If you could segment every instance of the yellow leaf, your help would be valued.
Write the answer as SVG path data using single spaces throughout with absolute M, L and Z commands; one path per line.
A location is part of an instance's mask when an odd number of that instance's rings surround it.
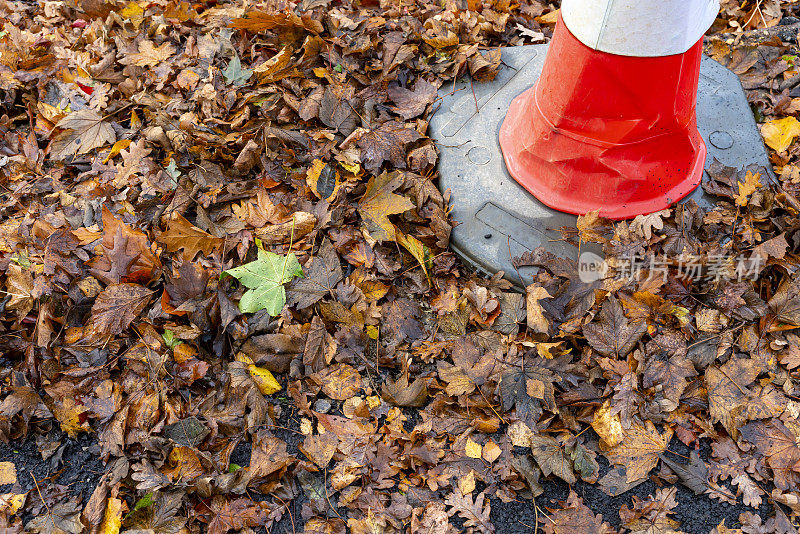
M 652 422 L 648 420 L 645 427 L 637 423 L 632 424 L 630 429 L 625 431 L 621 442 L 605 454 L 609 461 L 614 464 L 626 467 L 627 482 L 633 482 L 645 478 L 651 470 L 657 466 L 660 454 L 665 451 L 673 435 L 673 431 L 669 428 L 662 434 L 656 429 Z
M 431 261 L 430 254 L 430 249 L 421 242 L 412 236 L 406 235 L 399 231 L 396 231 L 396 241 L 400 244 L 412 254 L 421 266 L 427 278 L 429 276 L 429 272 L 428 268 Z
M 171 43 L 166 42 L 161 45 L 156 47 L 152 41 L 148 40 L 140 41 L 138 52 L 130 56 L 130 60 L 134 65 L 144 67 L 154 67 L 165 61 L 175 53 L 175 48 Z
M 540 300 L 552 298 L 545 288 L 537 284 L 533 284 L 526 288 L 527 296 L 526 300 L 527 310 L 527 324 L 530 329 L 537 333 L 547 333 L 549 329 L 549 322 L 544 315 L 544 310 L 540 304 Z
M 745 179 L 745 182 L 738 181 L 738 187 L 739 191 L 735 198 L 736 204 L 743 207 L 747 205 L 749 196 L 753 194 L 762 185 L 759 180 L 760 174 L 747 171 Z
M 466 455 L 471 458 L 477 459 L 481 458 L 482 454 L 482 449 L 481 445 L 475 442 L 471 438 L 467 438 L 467 442 L 465 447 Z
M 608 228 L 608 220 L 600 217 L 599 214 L 600 210 L 596 210 L 577 217 L 577 225 L 579 236 L 581 242 L 593 242 L 603 244 L 606 240 L 603 236 L 604 231 Z
M 476 484 L 475 480 L 474 471 L 471 469 L 468 475 L 459 479 L 458 485 L 459 489 L 463 495 L 467 495 L 474 491 Z
M 26 499 L 27 493 L 20 494 L 10 493 L 0 494 L 0 513 L 5 513 L 12 516 L 18 512 L 22 507 Z
M 490 463 L 494 462 L 500 456 L 502 451 L 499 446 L 490 440 L 484 445 L 482 455 L 483 459 Z
M 269 370 L 253 365 L 249 365 L 248 370 L 253 380 L 256 384 L 260 392 L 264 395 L 270 395 L 282 390 L 280 385 Z
M 134 2 L 130 2 L 126 7 L 119 12 L 119 13 L 123 20 L 127 19 L 130 20 L 136 30 L 144 19 L 144 9 Z
M 313 194 L 318 198 L 323 200 L 330 201 L 335 198 L 339 190 L 341 184 L 339 171 L 319 159 L 315 159 L 307 172 L 306 181 Z
M 794 116 L 767 122 L 762 126 L 761 131 L 766 144 L 777 152 L 782 152 L 789 148 L 793 141 L 800 133 L 800 122 Z
M 17 473 L 15 464 L 11 462 L 0 462 L 0 485 L 12 484 L 16 483 L 17 479 Z
M 610 401 L 606 400 L 602 406 L 596 410 L 591 425 L 595 431 L 601 438 L 601 445 L 605 448 L 613 448 L 621 442 L 624 434 L 619 415 L 611 415 Z
M 387 216 L 402 213 L 414 207 L 413 203 L 407 198 L 393 193 L 404 182 L 403 177 L 399 172 L 385 173 L 370 178 L 364 195 L 359 202 L 358 209 L 372 237 L 379 241 L 395 240 L 395 227 L 389 220 Z
M 131 139 L 123 139 L 116 142 L 112 147 L 109 153 L 103 161 L 104 165 L 111 159 L 115 157 L 123 150 L 128 148 L 131 143 Z
M 122 522 L 122 500 L 110 496 L 107 501 L 107 506 L 100 531 L 101 534 L 119 534 Z
M 560 13 L 560 9 L 559 9 L 535 18 L 537 22 L 545 24 L 556 24 Z

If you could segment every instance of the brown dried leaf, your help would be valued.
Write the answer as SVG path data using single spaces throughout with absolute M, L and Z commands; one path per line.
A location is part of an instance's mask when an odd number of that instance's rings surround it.
M 92 308 L 91 319 L 92 326 L 96 331 L 110 335 L 117 335 L 124 331 L 147 305 L 153 292 L 137 284 L 124 283 L 109 286 L 98 296 Z

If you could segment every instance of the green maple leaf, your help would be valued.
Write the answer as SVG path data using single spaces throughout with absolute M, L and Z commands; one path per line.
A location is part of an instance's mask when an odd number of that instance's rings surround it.
M 222 272 L 237 279 L 248 289 L 242 297 L 239 303 L 239 309 L 244 313 L 252 313 L 265 309 L 273 316 L 279 315 L 286 301 L 286 295 L 284 285 L 295 277 L 303 277 L 303 271 L 294 253 L 282 256 L 258 248 L 258 258 L 250 263 Z
M 253 71 L 249 69 L 243 69 L 241 66 L 241 62 L 238 55 L 234 55 L 227 67 L 223 72 L 226 83 L 231 84 L 231 83 L 238 86 L 245 84 L 251 76 Z

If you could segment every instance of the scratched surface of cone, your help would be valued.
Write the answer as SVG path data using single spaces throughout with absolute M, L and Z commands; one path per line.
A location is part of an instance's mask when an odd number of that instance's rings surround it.
M 517 181 L 547 206 L 569 213 L 580 214 L 599 209 L 604 217 L 622 219 L 663 209 L 688 195 L 701 181 L 706 154 L 706 148 L 696 125 L 696 102 L 702 46 L 701 38 L 683 53 L 657 57 L 625 56 L 596 50 L 583 43 L 571 33 L 563 18 L 559 19 L 542 74 L 536 85 L 519 96 L 512 102 L 500 131 L 500 142 L 508 170 Z

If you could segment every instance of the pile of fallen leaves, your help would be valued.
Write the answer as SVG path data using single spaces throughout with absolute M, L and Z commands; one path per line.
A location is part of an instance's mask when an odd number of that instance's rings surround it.
M 615 532 L 573 492 L 559 509 L 535 506 L 545 480 L 593 484 L 615 496 L 650 480 L 662 487 L 647 498 L 634 497 L 618 511 L 621 532 L 676 532 L 676 484 L 726 503 L 748 506 L 737 528 L 721 524 L 717 533 L 793 532 L 800 513 L 800 341 L 800 223 L 799 62 L 794 0 L 725 0 L 706 51 L 741 76 L 771 153 L 775 170 L 714 167 L 705 188 L 721 200 L 713 210 L 690 204 L 614 225 L 589 213 L 564 238 L 602 245 L 613 269 L 631 254 L 667 265 L 665 276 L 612 277 L 584 284 L 573 263 L 535 250 L 516 261 L 537 271 L 524 296 L 499 276 L 488 279 L 467 272 L 449 249 L 448 197 L 435 187 L 437 151 L 425 133 L 440 90 L 460 75 L 491 80 L 502 67 L 498 46 L 544 43 L 552 33 L 558 3 L 501 0 L 226 2 L 64 0 L 31 3 L 2 1 L 0 8 L 0 441 L 17 445 L 34 438 L 44 463 L 69 463 L 61 443 L 88 433 L 106 469 L 89 495 L 59 484 L 58 474 L 25 485 L 14 460 L 0 462 L 0 532 L 222 533 L 284 524 L 309 533 L 492 532 L 491 502 L 530 502 L 544 532 Z M 757 273 L 739 280 L 712 258 L 757 257 Z M 702 276 L 687 279 L 670 262 L 684 254 L 699 258 Z M 689 456 L 672 454 L 677 441 L 694 451 Z

